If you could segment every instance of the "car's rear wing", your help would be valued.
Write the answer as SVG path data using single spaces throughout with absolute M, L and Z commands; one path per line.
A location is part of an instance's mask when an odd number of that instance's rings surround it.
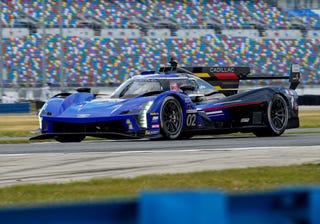
M 296 89 L 296 88 L 300 82 L 300 66 L 297 64 L 292 64 L 289 76 L 280 76 L 276 75 L 272 76 L 262 76 L 258 75 L 254 76 L 248 76 L 250 73 L 250 67 L 178 67 L 174 68 L 176 72 L 181 73 L 189 73 L 201 78 L 205 80 L 217 88 L 226 95 L 232 95 L 238 93 L 239 84 L 240 80 L 253 80 L 276 79 L 289 79 L 290 83 L 290 89 Z M 171 67 L 161 67 L 159 72 L 164 72 L 171 71 L 174 69 Z

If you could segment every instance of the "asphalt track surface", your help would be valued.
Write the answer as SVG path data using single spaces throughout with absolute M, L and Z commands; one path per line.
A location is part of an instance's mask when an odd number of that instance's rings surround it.
M 34 142 L 30 144 L 0 144 L 0 187 L 19 184 L 35 183 L 65 182 L 104 177 L 134 177 L 146 174 L 190 172 L 206 170 L 216 170 L 232 168 L 240 168 L 260 166 L 272 166 L 311 163 L 320 163 L 320 133 L 314 134 L 292 134 L 284 133 L 281 137 L 261 138 L 250 136 L 218 136 L 196 137 L 190 140 L 169 141 L 127 140 L 116 141 L 110 140 L 103 140 L 85 141 L 80 143 Z

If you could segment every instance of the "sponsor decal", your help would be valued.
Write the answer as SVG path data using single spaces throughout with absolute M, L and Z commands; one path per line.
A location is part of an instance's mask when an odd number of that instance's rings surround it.
M 243 118 L 239 121 L 242 123 L 248 123 L 250 119 L 251 118 Z
M 238 80 L 239 78 L 235 73 L 235 67 L 212 67 L 208 69 L 210 70 L 209 71 L 214 74 L 214 75 L 217 79 L 224 80 Z
M 152 124 L 151 128 L 154 129 L 156 128 L 160 128 L 160 124 Z
M 159 131 L 157 130 L 150 130 L 152 131 L 146 130 L 145 133 L 145 135 L 150 135 L 159 134 Z
M 234 73 L 234 67 L 211 67 L 210 70 L 210 72 L 217 73 Z
M 159 116 L 153 116 L 152 118 L 152 122 L 156 122 L 159 121 Z
M 185 113 L 197 113 L 197 110 L 195 109 L 190 109 L 185 111 L 187 112 Z
M 159 115 L 159 113 L 157 112 L 150 112 L 150 115 L 153 116 Z

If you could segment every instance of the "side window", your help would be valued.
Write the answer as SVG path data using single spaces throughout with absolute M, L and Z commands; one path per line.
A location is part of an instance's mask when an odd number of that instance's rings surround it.
M 198 92 L 198 85 L 196 81 L 197 80 L 195 80 L 191 78 L 190 78 L 186 80 L 186 85 L 194 87 L 194 89 L 192 92 L 191 90 L 187 92 L 190 94 L 190 93 L 194 93 Z

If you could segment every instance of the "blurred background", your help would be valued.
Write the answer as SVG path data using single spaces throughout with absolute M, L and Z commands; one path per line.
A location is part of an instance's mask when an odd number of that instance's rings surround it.
M 320 0 L 271 0 L 261 1 L 203 0 L 181 1 L 128 0 L 110 1 L 92 0 L 88 1 L 80 0 L 0 0 L 0 78 L 1 100 L 12 98 L 14 102 L 40 100 L 41 88 L 49 82 L 53 91 L 64 91 L 83 86 L 96 88 L 98 92 L 108 92 L 128 78 L 138 74 L 144 70 L 156 70 L 161 66 L 168 65 L 168 60 L 172 55 L 177 57 L 181 66 L 250 66 L 252 75 L 289 75 L 291 63 L 297 63 L 301 66 L 302 82 L 299 87 L 300 94 L 317 94 L 320 75 Z M 269 80 L 251 82 L 251 85 L 269 84 Z

